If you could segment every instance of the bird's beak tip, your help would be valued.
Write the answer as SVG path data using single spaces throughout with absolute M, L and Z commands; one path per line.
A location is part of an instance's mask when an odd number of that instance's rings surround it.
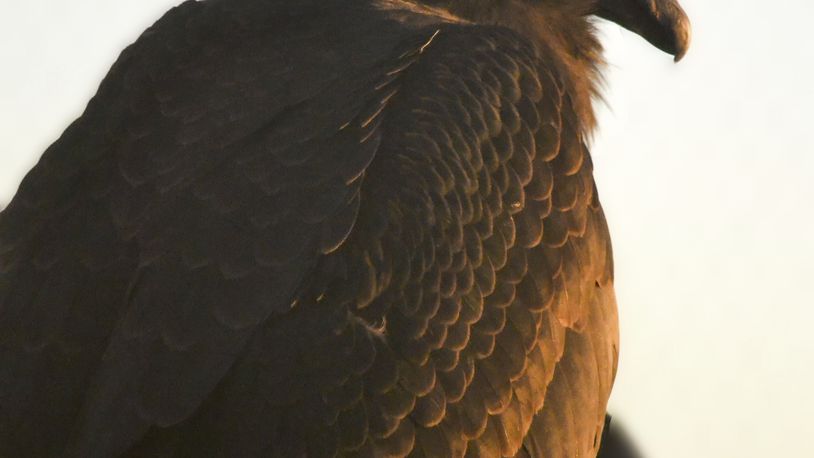
M 681 15 L 674 26 L 675 36 L 675 45 L 674 62 L 678 62 L 681 61 L 689 49 L 691 44 L 692 32 L 692 28 L 689 20 L 686 15 Z

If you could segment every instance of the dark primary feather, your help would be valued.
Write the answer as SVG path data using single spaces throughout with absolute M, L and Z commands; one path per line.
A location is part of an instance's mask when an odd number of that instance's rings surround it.
M 596 453 L 616 364 L 617 333 L 609 237 L 596 192 L 573 80 L 557 52 L 502 27 L 476 26 L 399 2 L 211 1 L 185 3 L 170 12 L 121 55 L 85 112 L 44 155 L 0 220 L 0 457 L 25 456 L 582 456 Z

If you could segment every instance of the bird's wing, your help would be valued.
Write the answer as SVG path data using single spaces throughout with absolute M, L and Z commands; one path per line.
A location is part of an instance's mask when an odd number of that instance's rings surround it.
M 579 109 L 573 76 L 548 43 L 536 43 L 503 28 L 448 26 L 441 31 L 418 66 L 410 69 L 404 87 L 405 98 L 392 105 L 386 116 L 383 147 L 371 167 L 362 196 L 374 196 L 385 203 L 361 210 L 358 231 L 363 231 L 374 214 L 388 214 L 388 229 L 369 232 L 382 234 L 379 243 L 364 245 L 368 255 L 381 270 L 375 291 L 383 291 L 365 310 L 386 309 L 385 341 L 404 359 L 399 368 L 399 383 L 386 392 L 400 403 L 381 401 L 379 411 L 397 404 L 396 412 L 378 413 L 383 418 L 404 418 L 400 425 L 413 430 L 415 456 L 499 456 L 588 456 L 595 451 L 616 366 L 617 333 L 610 240 L 592 176 L 592 163 L 584 141 L 590 120 Z M 376 401 L 364 408 L 376 413 Z
M 574 457 L 595 455 L 616 364 L 617 333 L 609 235 L 593 183 L 591 161 L 583 140 L 583 126 L 572 99 L 574 88 L 554 52 L 501 28 L 446 24 L 401 79 L 401 90 L 382 111 L 382 145 L 364 176 L 358 221 L 343 247 L 323 258 L 311 288 L 286 318 L 267 323 L 253 338 L 188 437 L 196 437 L 189 456 L 222 449 L 239 456 L 415 456 L 419 457 L 482 456 Z
M 130 446 L 153 425 L 168 426 L 189 417 L 223 377 L 260 322 L 289 310 L 303 281 L 320 257 L 343 244 L 355 221 L 360 201 L 360 178 L 377 151 L 381 138 L 379 113 L 394 93 L 394 79 L 431 35 L 431 31 L 406 40 L 402 27 L 370 29 L 374 24 L 351 2 L 207 2 L 188 2 L 172 10 L 123 53 L 82 115 L 47 152 L 27 177 L 0 222 L 0 456 L 64 455 L 67 442 L 77 457 L 113 456 Z

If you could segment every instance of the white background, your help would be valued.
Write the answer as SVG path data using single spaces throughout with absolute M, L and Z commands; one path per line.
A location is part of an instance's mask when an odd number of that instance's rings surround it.
M 814 300 L 811 296 L 814 222 L 814 142 L 810 133 L 814 101 L 814 37 L 810 31 L 814 5 L 810 0 L 757 1 L 743 0 L 736 2 L 683 0 L 694 25 L 694 46 L 679 66 L 639 38 L 612 25 L 601 25 L 608 58 L 606 99 L 610 108 L 600 106 L 600 127 L 593 148 L 599 186 L 614 237 L 618 295 L 622 324 L 622 359 L 610 409 L 650 457 L 814 457 L 814 317 Z M 8 203 L 23 176 L 46 147 L 78 116 L 119 52 L 176 0 L 25 0 L 0 0 L 0 205 Z

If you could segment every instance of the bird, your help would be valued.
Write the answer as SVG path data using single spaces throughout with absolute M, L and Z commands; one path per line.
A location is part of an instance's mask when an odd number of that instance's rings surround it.
M 596 123 L 591 102 L 598 97 L 602 56 L 594 26 L 597 16 L 618 23 L 679 60 L 690 45 L 690 22 L 676 0 L 191 0 L 172 8 L 121 53 L 83 112 L 44 153 L 0 215 L 0 457 L 580 457 L 597 455 L 618 358 L 618 326 L 610 236 L 592 174 L 589 140 Z

